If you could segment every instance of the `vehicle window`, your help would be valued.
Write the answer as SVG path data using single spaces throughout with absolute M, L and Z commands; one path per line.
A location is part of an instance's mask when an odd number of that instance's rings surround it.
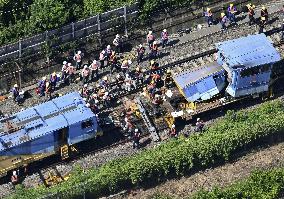
M 81 125 L 82 129 L 88 128 L 93 126 L 93 121 L 92 120 L 88 120 L 83 122 L 82 123 Z

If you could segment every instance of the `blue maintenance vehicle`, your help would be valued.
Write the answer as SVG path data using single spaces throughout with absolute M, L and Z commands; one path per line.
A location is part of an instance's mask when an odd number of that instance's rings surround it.
M 266 97 L 272 95 L 272 89 L 275 78 L 284 72 L 283 65 L 280 54 L 274 47 L 271 41 L 263 34 L 258 34 L 222 42 L 216 44 L 217 54 L 217 60 L 210 64 L 191 70 L 182 72 L 173 77 L 175 83 L 179 91 L 172 96 L 182 95 L 185 100 L 178 109 L 173 109 L 171 113 L 166 116 L 166 120 L 170 125 L 176 117 L 182 117 L 188 119 L 197 114 L 238 101 L 244 98 L 253 97 Z
M 96 115 L 86 105 L 80 94 L 76 92 L 70 93 L 39 105 L 32 107 L 0 120 L 0 159 L 1 163 L 0 168 L 0 176 L 4 176 L 8 171 L 55 154 L 61 154 L 62 159 L 68 158 L 71 149 L 75 149 L 73 146 L 83 141 L 91 139 L 101 134 Z

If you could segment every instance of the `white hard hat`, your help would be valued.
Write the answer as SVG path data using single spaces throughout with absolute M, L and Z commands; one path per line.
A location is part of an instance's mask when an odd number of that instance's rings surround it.
M 107 92 L 105 92 L 105 94 L 107 97 L 109 93 Z
M 84 88 L 88 87 L 88 85 L 86 84 L 84 84 Z
M 66 63 L 67 65 L 67 61 L 63 61 L 64 66 Z
M 13 175 L 17 175 L 17 172 L 15 171 L 13 171 Z
M 45 75 L 44 77 L 42 77 L 43 80 L 47 80 L 46 79 Z
M 139 44 L 140 49 L 143 45 L 141 44 Z
M 157 44 L 157 41 L 154 41 L 153 44 Z
M 110 49 L 112 47 L 109 45 L 107 45 L 107 49 Z
M 81 51 L 78 51 L 77 54 L 81 54 Z
M 68 63 L 68 66 L 71 66 L 71 63 Z
M 132 62 L 131 60 L 128 60 L 128 63 L 129 65 L 133 63 Z
M 89 67 L 86 65 L 85 64 L 84 69 L 87 69 Z
M 175 124 L 172 124 L 172 128 L 175 128 Z
M 104 80 L 106 81 L 108 79 L 107 76 L 104 76 L 103 79 Z
M 138 132 L 138 129 L 133 130 L 136 132 Z
M 105 52 L 105 50 L 102 50 L 103 55 Z
M 95 65 L 97 61 L 95 60 L 93 62 Z
M 14 86 L 15 88 L 19 86 L 17 85 L 16 83 Z
M 116 38 L 120 37 L 119 33 L 118 35 L 117 33 Z
M 200 118 L 197 118 L 197 121 L 200 121 Z
M 152 31 L 149 31 L 149 34 L 152 34 Z
M 166 28 L 165 30 L 164 28 L 163 32 L 167 32 Z

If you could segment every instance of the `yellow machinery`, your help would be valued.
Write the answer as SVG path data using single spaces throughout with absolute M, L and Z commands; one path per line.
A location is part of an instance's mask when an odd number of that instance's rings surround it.
M 45 180 L 45 185 L 50 186 L 54 185 L 67 180 L 69 179 L 70 175 L 65 176 L 63 177 L 53 173 L 54 172 L 49 171 L 48 176 Z

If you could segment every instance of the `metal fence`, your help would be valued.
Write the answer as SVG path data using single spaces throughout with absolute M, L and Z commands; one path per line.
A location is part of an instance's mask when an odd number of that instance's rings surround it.
M 93 35 L 97 35 L 99 38 L 106 33 L 117 28 L 124 28 L 125 34 L 127 34 L 127 23 L 138 15 L 138 3 L 129 6 L 125 6 L 108 12 L 91 17 L 87 19 L 72 23 L 57 29 L 48 31 L 25 39 L 19 40 L 18 42 L 1 47 L 0 48 L 0 62 L 4 62 L 7 60 L 20 58 L 26 55 L 34 54 L 42 51 L 42 46 L 48 41 L 52 40 L 56 40 L 56 42 L 51 42 L 51 47 L 55 47 L 68 42 Z

